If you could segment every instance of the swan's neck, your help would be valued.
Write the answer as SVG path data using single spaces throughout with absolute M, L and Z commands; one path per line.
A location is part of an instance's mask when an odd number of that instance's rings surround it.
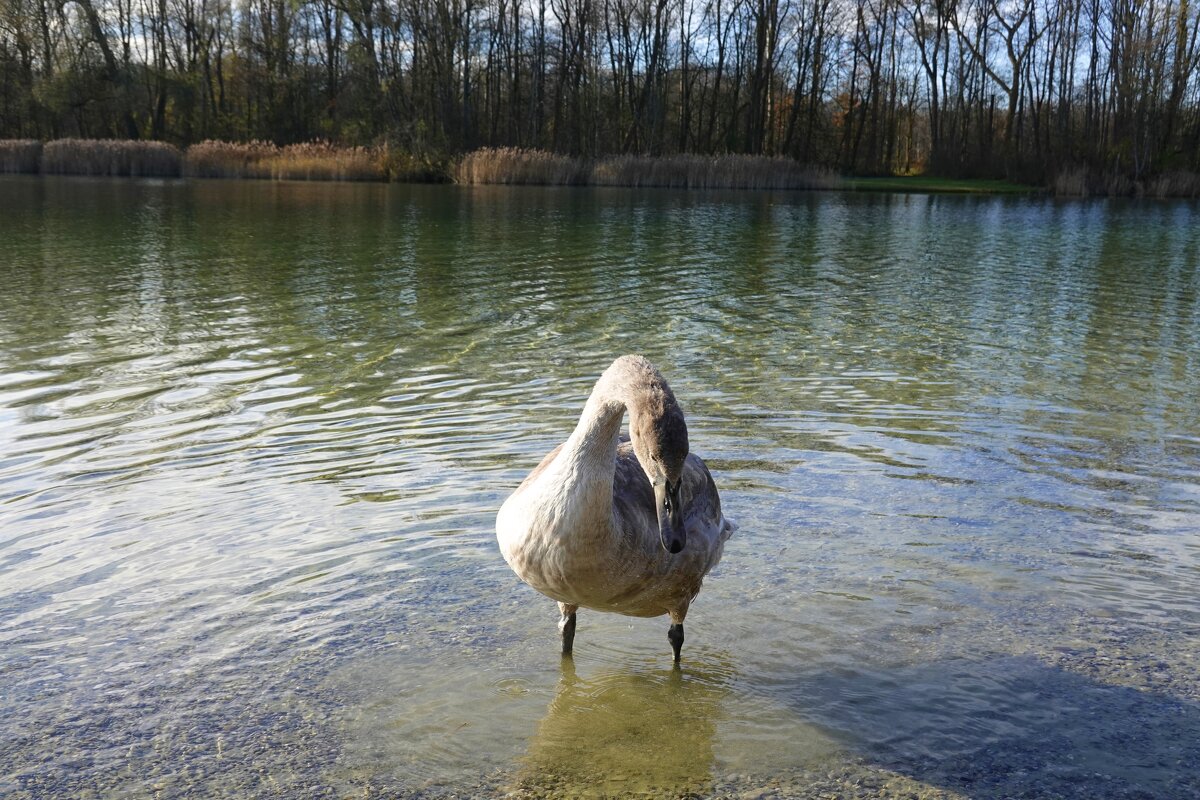
M 538 514 L 548 528 L 571 538 L 613 535 L 616 529 L 613 506 L 616 459 L 622 420 L 627 409 L 630 414 L 630 431 L 636 453 L 640 438 L 653 429 L 667 403 L 678 414 L 673 395 L 656 369 L 645 358 L 625 356 L 615 361 L 596 383 L 576 427 L 551 466 L 540 478 L 531 496 L 539 507 Z
M 616 360 L 601 376 L 595 385 L 576 427 L 563 449 L 564 466 L 569 466 L 578 478 L 597 484 L 596 491 L 608 490 L 603 501 L 611 507 L 612 488 L 621 423 L 626 411 L 630 413 L 630 432 L 636 451 L 639 438 L 661 421 L 668 406 L 678 415 L 678 408 L 670 389 L 658 371 L 646 359 L 636 356 L 626 356 Z M 684 445 L 686 452 L 686 428 L 682 428 Z M 677 425 L 683 426 L 680 414 Z
M 598 386 L 589 399 L 574 431 L 564 445 L 561 457 L 565 459 L 564 465 L 580 479 L 588 479 L 588 483 L 607 480 L 610 501 L 620 429 L 626 406 L 620 399 L 600 394 Z

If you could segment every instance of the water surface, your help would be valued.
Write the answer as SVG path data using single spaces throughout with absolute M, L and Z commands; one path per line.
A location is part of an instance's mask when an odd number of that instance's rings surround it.
M 0 187 L 0 793 L 8 797 L 315 796 L 702 794 L 1179 797 L 1200 794 L 1200 213 L 1194 205 L 908 195 L 704 193 L 6 178 Z M 621 352 L 643 352 L 667 374 L 687 413 L 693 450 L 707 459 L 739 530 L 690 614 L 682 670 L 671 669 L 666 623 L 581 612 L 573 662 L 559 661 L 554 604 L 516 581 L 494 546 L 494 511 L 544 453 L 568 435 L 597 374 Z

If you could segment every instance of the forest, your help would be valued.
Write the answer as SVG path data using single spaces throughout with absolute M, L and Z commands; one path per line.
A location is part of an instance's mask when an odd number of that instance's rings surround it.
M 382 146 L 435 157 L 490 147 L 536 148 L 570 156 L 709 154 L 773 155 L 856 175 L 929 174 L 1045 182 L 1068 168 L 1127 180 L 1200 171 L 1200 11 L 1193 0 L 470 0 L 0 0 L 0 138 L 110 138 L 159 140 L 181 145 L 211 140 Z

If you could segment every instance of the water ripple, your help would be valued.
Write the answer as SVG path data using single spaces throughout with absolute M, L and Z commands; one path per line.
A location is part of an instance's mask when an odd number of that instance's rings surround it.
M 0 183 L 0 232 L 12 241 L 9 277 L 0 289 L 0 757 L 0 794 L 43 796 L 91 793 L 251 794 L 265 771 L 294 793 L 452 791 L 499 769 L 513 786 L 576 786 L 600 779 L 577 764 L 597 730 L 610 738 L 590 756 L 624 784 L 704 793 L 731 772 L 779 775 L 781 765 L 819 769 L 857 759 L 941 786 L 959 786 L 929 764 L 939 755 L 967 761 L 992 746 L 1027 759 L 1021 740 L 1063 752 L 1030 685 L 1042 677 L 1076 701 L 1099 693 L 1164 725 L 1158 705 L 1111 692 L 1120 685 L 1198 700 L 1186 631 L 1199 627 L 1200 505 L 1200 282 L 1194 209 L 1175 205 L 1065 204 L 1041 200 L 324 186 L 81 182 Z M 515 582 L 491 542 L 495 509 L 540 457 L 570 432 L 596 374 L 621 351 L 642 351 L 664 368 L 685 407 L 693 448 L 706 458 L 741 529 L 690 615 L 684 673 L 664 668 L 665 624 L 581 612 L 575 673 L 558 672 L 553 605 Z M 631 743 L 675 730 L 654 719 L 686 706 L 691 727 L 648 762 Z M 1168 778 L 1115 757 L 1124 785 L 1155 796 Z M 1063 740 L 1096 751 L 1085 720 Z M 1196 732 L 1189 712 L 1176 717 L 1181 734 Z

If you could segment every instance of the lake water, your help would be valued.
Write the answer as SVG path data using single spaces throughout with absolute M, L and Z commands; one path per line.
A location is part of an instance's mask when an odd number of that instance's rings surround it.
M 4 178 L 0 183 L 0 782 L 3 797 L 317 797 L 482 795 L 963 796 L 1187 797 L 1200 795 L 1200 211 L 1187 203 L 1064 202 L 1041 198 L 742 193 Z M 494 545 L 494 512 L 541 456 L 569 434 L 595 378 L 617 354 L 639 351 L 661 366 L 687 413 L 692 449 L 707 460 L 738 530 L 689 615 L 681 670 L 673 670 L 666 621 L 580 612 L 574 660 L 559 658 L 555 605 L 515 579 Z

